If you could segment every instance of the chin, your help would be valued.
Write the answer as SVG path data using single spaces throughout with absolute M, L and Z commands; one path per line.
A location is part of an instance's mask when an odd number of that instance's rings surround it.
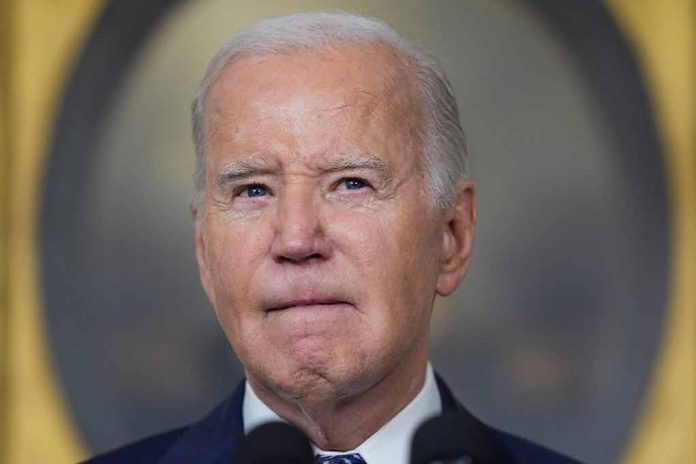
M 277 336 L 263 348 L 259 346 L 258 340 L 242 353 L 245 358 L 240 358 L 247 369 L 248 374 L 281 397 L 289 401 L 318 401 L 348 398 L 368 389 L 381 379 L 383 375 L 392 365 L 393 356 L 385 356 L 391 351 L 388 346 L 373 346 L 364 339 L 358 346 L 338 336 L 329 337 L 323 334 L 319 336 L 287 337 Z
M 309 362 L 305 359 L 294 359 L 286 363 L 283 368 L 276 370 L 267 377 L 276 393 L 288 400 L 295 401 L 305 401 L 320 402 L 326 400 L 333 400 L 350 396 L 356 392 L 365 373 L 349 368 L 339 361 L 327 359 L 317 360 L 316 356 Z

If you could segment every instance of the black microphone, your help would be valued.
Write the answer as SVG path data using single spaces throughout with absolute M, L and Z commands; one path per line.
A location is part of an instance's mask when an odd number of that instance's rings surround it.
M 244 437 L 238 449 L 234 462 L 236 464 L 313 464 L 314 460 L 313 451 L 308 439 L 302 431 L 292 425 L 282 422 L 269 422 L 254 429 Z
M 486 448 L 486 443 L 478 443 L 479 438 L 487 441 L 475 427 L 470 417 L 460 413 L 447 413 L 428 420 L 421 425 L 414 434 L 411 449 L 411 464 L 451 463 L 455 464 L 487 464 L 495 461 L 491 458 Z

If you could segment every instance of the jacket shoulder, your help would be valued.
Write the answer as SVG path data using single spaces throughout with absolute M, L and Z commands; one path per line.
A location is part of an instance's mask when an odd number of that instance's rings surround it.
M 555 464 L 581 464 L 580 462 L 572 458 L 520 437 L 504 432 L 498 430 L 494 430 L 499 444 L 505 448 L 508 454 L 515 463 Z
M 118 463 L 141 464 L 153 464 L 159 461 L 172 446 L 189 427 L 182 427 L 142 439 L 115 449 L 93 457 L 83 463 L 86 464 L 114 464 Z

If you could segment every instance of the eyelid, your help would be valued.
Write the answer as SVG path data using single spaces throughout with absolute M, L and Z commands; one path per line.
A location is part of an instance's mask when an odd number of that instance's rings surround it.
M 362 176 L 352 175 L 354 176 L 343 176 L 334 183 L 334 190 L 343 183 L 347 181 L 354 180 L 361 182 L 368 188 L 374 189 L 373 182 L 366 178 Z
M 232 197 L 238 197 L 247 190 L 252 187 L 258 186 L 263 188 L 267 191 L 269 195 L 273 195 L 273 191 L 268 185 L 261 182 L 247 182 L 240 184 L 236 185 L 231 188 Z

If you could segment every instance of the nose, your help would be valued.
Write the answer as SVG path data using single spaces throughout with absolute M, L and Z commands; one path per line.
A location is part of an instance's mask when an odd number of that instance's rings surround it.
M 275 235 L 271 250 L 274 261 L 281 263 L 301 264 L 311 261 L 328 259 L 330 252 L 326 239 L 324 235 L 318 208 L 309 192 L 295 191 L 288 191 L 278 200 L 275 223 Z

